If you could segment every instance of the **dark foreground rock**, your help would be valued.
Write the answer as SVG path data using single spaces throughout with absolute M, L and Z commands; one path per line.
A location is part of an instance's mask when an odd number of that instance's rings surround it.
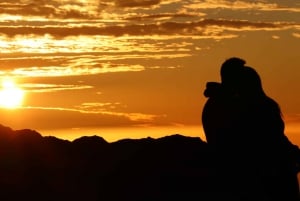
M 103 138 L 95 136 L 79 138 L 71 142 L 53 137 L 44 137 L 32 130 L 27 129 L 16 131 L 0 125 L 0 200 L 7 201 L 11 200 L 50 201 L 84 201 L 137 200 L 141 201 L 148 200 L 158 201 L 163 200 L 216 200 L 220 194 L 215 190 L 216 182 L 211 165 L 211 158 L 206 143 L 199 138 L 173 135 L 157 139 L 149 138 L 135 140 L 131 139 L 126 139 L 111 143 L 106 142 Z

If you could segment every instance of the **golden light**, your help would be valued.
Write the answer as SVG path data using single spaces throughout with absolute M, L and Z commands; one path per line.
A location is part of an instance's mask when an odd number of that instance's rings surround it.
M 9 78 L 6 78 L 2 80 L 2 88 L 0 91 L 0 107 L 4 108 L 13 109 L 18 107 L 21 106 L 23 99 L 24 95 L 24 91 L 16 85 L 14 81 L 13 80 Z

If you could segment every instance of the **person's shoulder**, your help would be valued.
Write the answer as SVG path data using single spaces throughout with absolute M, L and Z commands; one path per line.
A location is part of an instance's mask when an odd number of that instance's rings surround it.
M 271 107 L 279 107 L 278 103 L 273 99 L 267 96 L 266 96 L 264 100 L 264 103 L 270 106 Z
M 280 107 L 278 103 L 273 99 L 267 96 L 266 96 L 263 98 L 263 102 L 262 100 L 260 105 L 262 110 L 276 113 L 281 113 Z

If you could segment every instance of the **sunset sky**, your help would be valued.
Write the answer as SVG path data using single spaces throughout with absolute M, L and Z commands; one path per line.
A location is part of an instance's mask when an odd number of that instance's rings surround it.
M 123 138 L 157 137 L 178 133 L 189 136 L 199 136 L 204 139 L 201 124 L 201 114 L 205 99 L 203 92 L 207 81 L 220 81 L 219 72 L 220 66 L 224 60 L 233 56 L 245 59 L 248 65 L 254 67 L 261 76 L 265 91 L 280 104 L 286 125 L 286 133 L 293 143 L 300 144 L 300 0 L 243 0 L 239 1 L 225 0 L 46 0 L 2 0 L 0 4 L 0 79 L 2 90 L 0 94 L 0 124 L 16 129 L 30 128 L 43 134 L 71 140 L 84 135 L 100 135 L 110 142 Z

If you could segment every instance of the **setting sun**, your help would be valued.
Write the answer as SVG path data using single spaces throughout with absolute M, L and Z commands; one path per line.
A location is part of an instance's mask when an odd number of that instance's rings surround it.
M 14 81 L 11 79 L 7 78 L 2 80 L 2 88 L 0 91 L 0 107 L 11 109 L 12 109 L 16 108 L 22 104 L 23 99 L 24 95 L 24 91 L 16 85 Z

